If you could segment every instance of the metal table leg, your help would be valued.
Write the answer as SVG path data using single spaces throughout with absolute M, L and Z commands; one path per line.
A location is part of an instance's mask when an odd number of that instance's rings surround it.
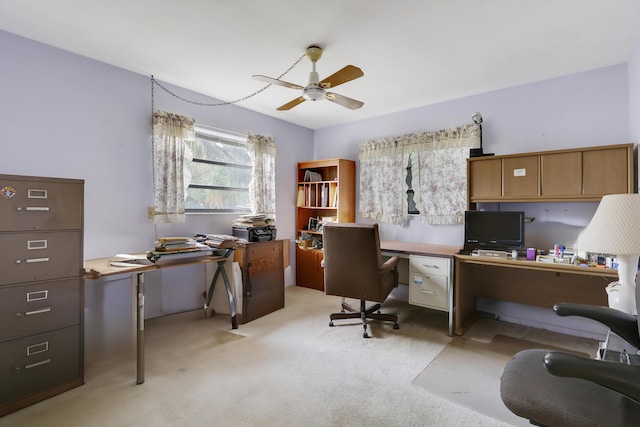
M 235 300 L 228 277 L 224 268 L 225 262 L 232 257 L 230 256 L 233 254 L 234 248 L 232 248 L 227 250 L 226 254 L 224 255 L 225 259 L 216 262 L 217 268 L 209 288 L 206 298 L 204 309 L 206 310 L 209 308 L 219 274 L 222 274 L 223 280 L 226 290 L 229 303 L 230 313 L 231 317 L 232 329 L 238 329 Z
M 137 336 L 136 343 L 137 341 L 137 356 L 136 360 L 137 364 L 137 375 L 136 384 L 141 384 L 145 381 L 144 377 L 145 373 L 144 361 L 145 357 L 144 352 L 145 347 L 144 332 L 144 273 L 141 272 L 136 274 L 137 286 L 136 285 L 137 295 L 137 309 L 136 314 Z

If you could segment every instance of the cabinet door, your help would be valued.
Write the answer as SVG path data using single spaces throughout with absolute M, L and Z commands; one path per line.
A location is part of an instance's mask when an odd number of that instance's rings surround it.
M 505 158 L 503 160 L 503 170 L 504 192 L 504 197 L 534 197 L 538 196 L 538 155 L 528 156 Z
M 282 241 L 275 240 L 264 242 L 247 244 L 245 257 L 244 286 L 245 295 L 243 307 L 243 318 L 245 323 L 284 307 L 284 277 L 282 247 Z
M 320 251 L 311 249 L 300 249 L 299 246 L 296 250 L 296 285 L 324 291 L 324 275 L 321 263 L 324 254 Z
M 542 196 L 574 196 L 582 194 L 582 153 L 578 152 L 569 152 L 565 153 L 541 154 L 541 192 Z
M 583 154 L 583 195 L 600 195 L 624 193 L 631 191 L 629 187 L 629 165 L 628 150 L 625 146 L 619 148 L 585 151 Z
M 472 202 L 478 199 L 494 199 L 502 197 L 502 177 L 501 168 L 502 164 L 501 159 L 495 158 L 496 159 L 478 160 L 469 161 L 468 177 L 469 187 L 469 193 L 470 201 Z

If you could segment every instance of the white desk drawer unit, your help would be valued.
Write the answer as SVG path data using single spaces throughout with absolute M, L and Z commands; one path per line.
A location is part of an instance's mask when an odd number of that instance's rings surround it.
M 440 310 L 449 311 L 451 300 L 450 294 L 451 280 L 451 266 L 449 258 L 410 255 L 410 261 L 409 284 L 409 303 L 412 304 Z
M 29 405 L 83 384 L 84 372 L 83 314 L 84 309 L 83 260 L 83 196 L 84 184 L 83 180 L 5 175 L 0 175 L 0 284 L 0 417 Z

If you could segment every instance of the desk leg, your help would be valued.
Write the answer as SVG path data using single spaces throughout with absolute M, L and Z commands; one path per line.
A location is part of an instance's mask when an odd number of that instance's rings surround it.
M 137 309 L 136 314 L 137 336 L 136 342 L 137 344 L 137 356 L 136 360 L 137 366 L 137 375 L 136 384 L 140 384 L 144 383 L 144 351 L 145 347 L 144 338 L 144 273 L 137 273 Z
M 232 325 L 232 329 L 238 329 L 236 312 L 235 301 L 229 281 L 225 270 L 224 269 L 224 262 L 220 261 L 218 263 L 218 269 L 222 274 L 228 297 Z
M 207 310 L 210 306 L 215 287 L 219 274 L 222 274 L 228 298 L 230 310 L 232 329 L 238 329 L 237 321 L 235 301 L 229 280 L 225 270 L 224 269 L 225 260 L 217 261 L 217 268 L 209 288 L 206 299 L 204 309 Z M 229 258 L 233 250 L 229 250 L 224 257 Z

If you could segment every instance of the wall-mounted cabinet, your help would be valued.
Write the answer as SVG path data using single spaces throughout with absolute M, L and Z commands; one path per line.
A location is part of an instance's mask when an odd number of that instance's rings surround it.
M 477 157 L 468 159 L 468 204 L 471 209 L 475 203 L 494 202 L 534 202 L 557 201 L 599 201 L 603 195 L 634 192 L 634 177 L 633 144 L 614 145 L 497 156 Z
M 355 222 L 355 162 L 351 160 L 339 159 L 328 159 L 298 163 L 297 178 L 297 197 L 296 218 L 297 238 L 301 239 L 302 233 L 309 235 L 316 241 L 316 245 L 321 247 L 322 237 L 322 230 L 317 228 L 318 224 L 326 221 L 345 222 Z M 319 265 L 323 258 L 322 250 L 308 246 L 303 248 L 298 247 L 296 251 L 296 284 L 302 286 L 323 290 L 324 288 L 322 267 Z

